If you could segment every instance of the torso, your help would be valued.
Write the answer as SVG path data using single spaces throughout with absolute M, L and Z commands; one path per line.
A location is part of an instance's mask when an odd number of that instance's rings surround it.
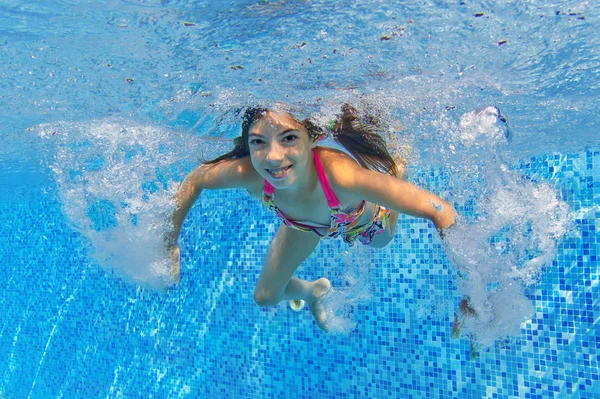
M 317 227 L 317 231 L 322 234 L 326 234 L 331 224 L 331 212 L 322 188 L 318 180 L 312 190 L 299 195 L 288 190 L 280 190 L 274 189 L 274 201 L 278 209 L 289 219 L 307 225 Z M 344 195 L 342 190 L 336 190 L 335 179 L 331 172 L 331 166 L 341 160 L 347 162 L 350 157 L 341 151 L 324 147 L 316 147 L 317 151 L 330 186 L 339 201 L 341 210 L 346 213 L 350 213 L 362 205 L 363 200 L 358 198 L 349 198 Z M 375 205 L 366 201 L 364 210 L 356 225 L 360 226 L 369 223 L 375 211 Z M 262 184 L 252 184 L 252 194 L 262 199 Z M 264 182 L 261 177 L 260 181 Z

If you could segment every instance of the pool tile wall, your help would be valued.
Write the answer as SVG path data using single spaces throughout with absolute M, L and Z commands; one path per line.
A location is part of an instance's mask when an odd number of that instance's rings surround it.
M 474 359 L 469 339 L 451 339 L 452 315 L 461 297 L 456 288 L 457 273 L 448 261 L 436 233 L 426 221 L 401 217 L 397 237 L 389 247 L 378 251 L 357 247 L 349 249 L 338 241 L 323 242 L 297 273 L 308 280 L 328 275 L 341 298 L 346 296 L 350 304 L 343 308 L 355 327 L 347 334 L 324 334 L 315 325 L 306 309 L 296 314 L 284 304 L 271 308 L 259 308 L 253 303 L 252 292 L 265 253 L 277 223 L 256 201 L 239 192 L 206 193 L 187 219 L 181 239 L 183 263 L 182 280 L 177 288 L 160 293 L 128 283 L 98 267 L 91 259 L 87 241 L 63 219 L 59 200 L 50 196 L 0 201 L 0 242 L 4 288 L 0 294 L 0 398 L 295 398 L 600 398 L 599 364 L 600 324 L 598 251 L 600 244 L 596 221 L 600 220 L 600 151 L 588 150 L 573 154 L 539 156 L 514 164 L 514 169 L 530 180 L 551 182 L 569 206 L 574 229 L 560 240 L 558 254 L 538 281 L 527 293 L 535 308 L 535 317 L 522 325 L 520 336 L 488 348 L 479 348 Z M 444 179 L 430 179 L 427 184 L 433 190 L 440 189 Z M 420 180 L 428 171 L 414 177 Z

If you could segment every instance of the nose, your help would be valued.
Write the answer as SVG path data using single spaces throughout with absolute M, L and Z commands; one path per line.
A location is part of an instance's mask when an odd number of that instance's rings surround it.
M 280 164 L 284 157 L 284 150 L 282 146 L 277 143 L 273 143 L 269 148 L 266 157 L 266 161 L 270 163 L 271 164 L 276 165 Z

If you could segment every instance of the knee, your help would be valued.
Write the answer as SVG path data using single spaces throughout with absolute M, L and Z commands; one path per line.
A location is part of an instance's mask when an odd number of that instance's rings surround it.
M 274 306 L 279 302 L 278 297 L 275 293 L 268 291 L 267 289 L 256 287 L 253 294 L 255 303 L 261 307 Z

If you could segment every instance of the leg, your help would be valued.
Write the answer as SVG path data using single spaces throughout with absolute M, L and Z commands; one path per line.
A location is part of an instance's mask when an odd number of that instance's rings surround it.
M 276 234 L 267 253 L 264 265 L 258 280 L 254 293 L 254 299 L 259 306 L 273 306 L 284 300 L 304 300 L 307 304 L 321 329 L 327 330 L 325 314 L 321 301 L 323 296 L 331 287 L 329 280 L 323 278 L 310 282 L 292 277 L 298 267 L 313 251 L 320 239 L 316 235 L 292 229 L 282 224 Z

